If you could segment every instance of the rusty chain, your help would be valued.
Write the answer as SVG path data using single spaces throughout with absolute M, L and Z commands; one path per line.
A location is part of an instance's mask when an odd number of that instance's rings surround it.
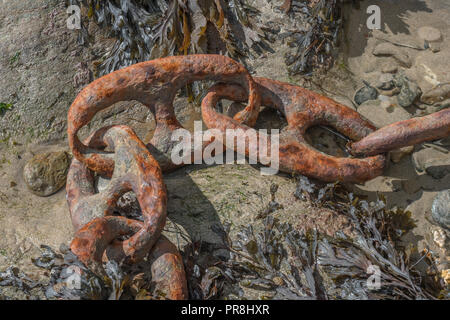
M 167 196 L 162 174 L 180 166 L 173 163 L 169 157 L 175 144 L 170 139 L 173 131 L 182 127 L 175 117 L 173 101 L 178 90 L 193 81 L 212 80 L 221 82 L 210 89 L 202 102 L 202 118 L 207 127 L 224 132 L 228 129 L 242 129 L 243 135 L 255 125 L 261 105 L 276 109 L 284 115 L 287 121 L 287 126 L 280 136 L 279 155 L 279 167 L 282 171 L 301 174 L 326 181 L 364 182 L 382 174 L 386 163 L 385 152 L 401 147 L 446 137 L 450 134 L 450 109 L 444 110 L 437 113 L 392 124 L 379 130 L 355 111 L 330 99 L 298 86 L 264 78 L 253 78 L 242 65 L 229 58 L 218 55 L 191 55 L 164 58 L 141 63 L 119 70 L 96 80 L 83 89 L 70 107 L 68 114 L 68 137 L 70 147 L 75 158 L 72 162 L 67 181 L 67 198 L 75 235 L 70 247 L 81 261 L 98 274 L 103 274 L 102 262 L 111 259 L 128 263 L 136 263 L 148 256 L 153 263 L 152 270 L 153 280 L 169 288 L 168 299 L 187 299 L 187 287 L 182 260 L 175 246 L 167 239 L 161 235 L 166 219 Z M 150 143 L 145 145 L 129 127 L 120 125 L 101 128 L 82 143 L 76 134 L 100 111 L 117 102 L 136 100 L 149 107 L 156 120 L 156 130 Z M 329 156 L 308 145 L 305 139 L 306 129 L 316 125 L 329 125 L 354 141 L 348 144 L 350 154 L 365 158 Z M 120 196 L 129 191 L 134 191 L 142 212 L 143 222 L 114 214 Z M 229 117 L 216 111 L 214 106 L 223 98 L 238 102 L 248 101 L 248 105 L 233 117 Z M 99 193 L 95 190 L 94 173 L 111 179 L 107 188 Z M 258 145 L 246 145 L 245 154 L 249 157 Z M 230 148 L 230 140 L 222 142 Z M 204 142 L 201 148 L 205 148 L 210 142 Z

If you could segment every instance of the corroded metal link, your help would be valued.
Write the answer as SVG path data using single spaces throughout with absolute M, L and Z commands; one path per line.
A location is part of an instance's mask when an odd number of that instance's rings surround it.
M 263 78 L 255 78 L 261 97 L 262 105 L 277 109 L 285 116 L 288 124 L 280 137 L 279 156 L 279 168 L 283 171 L 293 173 L 299 173 L 325 181 L 331 181 L 362 182 L 373 178 L 381 174 L 385 165 L 385 155 L 379 155 L 362 159 L 336 157 L 327 155 L 309 146 L 304 138 L 307 128 L 316 125 L 328 125 L 333 127 L 341 133 L 354 140 L 358 140 L 375 131 L 375 127 L 369 122 L 365 120 L 355 111 L 330 99 L 300 87 L 286 83 Z M 214 106 L 222 98 L 238 101 L 246 101 L 246 93 L 241 87 L 234 85 L 220 84 L 212 87 L 202 102 L 202 111 L 203 119 L 208 128 L 216 128 L 223 132 L 227 129 L 242 129 L 245 134 L 251 128 L 215 111 Z M 245 156 L 250 156 L 259 146 L 246 144 Z M 237 149 L 232 141 L 225 141 L 228 147 Z M 270 139 L 267 139 L 267 149 L 271 151 Z M 270 161 L 270 157 L 264 159 L 265 162 Z
M 102 260 L 112 259 L 129 263 L 135 263 L 141 261 L 153 250 L 157 264 L 166 267 L 170 279 L 178 279 L 179 283 L 174 284 L 174 297 L 187 297 L 186 282 L 181 258 L 177 252 L 167 243 L 167 239 L 161 238 L 161 233 L 166 221 L 166 215 L 167 197 L 160 167 L 147 148 L 129 127 L 123 126 L 111 126 L 100 129 L 89 137 L 85 142 L 88 147 L 102 150 L 106 149 L 113 150 L 114 154 L 103 151 L 103 157 L 113 157 L 115 165 L 110 182 L 104 191 L 96 194 L 93 174 L 85 165 L 76 159 L 73 160 L 68 176 L 66 189 L 70 213 L 76 233 L 71 244 L 71 249 L 78 258 L 97 274 L 103 274 Z M 119 216 L 113 216 L 117 201 L 127 191 L 133 191 L 136 195 L 144 218 L 143 222 Z M 116 239 L 122 236 L 129 236 L 127 240 L 120 241 Z
M 96 113 L 120 101 L 136 100 L 149 107 L 155 117 L 156 123 L 156 129 L 149 145 L 161 168 L 165 171 L 179 167 L 170 161 L 170 154 L 174 144 L 170 138 L 172 132 L 181 127 L 174 114 L 173 101 L 178 90 L 189 83 L 200 80 L 216 80 L 228 83 L 235 83 L 245 88 L 249 98 L 247 107 L 236 115 L 234 119 L 242 123 L 253 125 L 258 115 L 260 104 L 254 81 L 243 65 L 227 57 L 219 55 L 196 55 L 168 57 L 140 63 L 133 65 L 111 73 L 96 80 L 83 89 L 70 107 L 68 114 L 68 141 L 74 156 L 94 171 L 107 176 L 111 176 L 114 165 L 113 159 L 107 157 L 82 143 L 77 136 L 78 131 L 92 119 Z
M 384 127 L 370 134 L 366 137 L 356 142 L 349 143 L 348 147 L 351 154 L 359 156 L 368 156 L 383 153 L 398 148 L 417 144 L 428 141 L 440 139 L 450 135 L 450 109 L 444 109 L 444 110 L 425 116 L 397 122 Z

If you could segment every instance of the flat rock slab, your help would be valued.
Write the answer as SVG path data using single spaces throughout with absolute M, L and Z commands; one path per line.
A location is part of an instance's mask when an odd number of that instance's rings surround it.
M 398 121 L 410 119 L 411 115 L 401 107 L 393 104 L 386 106 L 378 100 L 371 100 L 366 102 L 359 106 L 357 111 L 366 118 L 368 119 L 379 128 L 390 124 Z
M 432 27 L 426 26 L 419 28 L 418 33 L 418 35 L 420 38 L 429 42 L 436 42 L 441 40 L 442 38 L 441 32 L 437 29 Z

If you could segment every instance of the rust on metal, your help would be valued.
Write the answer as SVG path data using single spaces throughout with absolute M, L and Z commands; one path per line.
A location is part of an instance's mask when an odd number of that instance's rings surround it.
M 82 163 L 74 159 L 69 171 L 66 190 L 68 203 L 73 225 L 76 232 L 70 248 L 85 265 L 98 274 L 103 274 L 102 261 L 110 259 L 131 264 L 139 262 L 151 254 L 157 265 L 165 267 L 167 277 L 176 282 L 171 286 L 169 296 L 175 299 L 182 298 L 187 298 L 187 289 L 182 260 L 175 248 L 168 243 L 167 239 L 161 237 L 161 233 L 166 221 L 167 196 L 160 167 L 147 148 L 129 127 L 123 126 L 111 126 L 100 129 L 87 139 L 86 144 L 89 148 L 109 149 L 115 152 L 108 155 L 105 151 L 104 156 L 113 156 L 115 165 L 111 179 L 106 189 L 99 193 L 95 191 L 93 172 Z M 128 191 L 133 191 L 139 203 L 144 221 L 140 221 L 120 216 L 114 216 L 114 210 L 120 197 Z M 130 237 L 125 240 L 116 240 L 120 237 Z M 157 273 L 152 266 L 152 273 Z
M 201 80 L 212 80 L 238 84 L 244 88 L 248 94 L 248 106 L 236 115 L 233 119 L 253 126 L 259 113 L 259 97 L 256 90 L 254 81 L 244 66 L 228 57 L 217 55 L 198 54 L 194 55 L 168 57 L 140 63 L 113 72 L 96 80 L 83 89 L 73 102 L 68 113 L 68 138 L 74 157 L 88 166 L 91 170 L 104 175 L 111 176 L 114 165 L 113 160 L 104 156 L 97 150 L 91 149 L 80 141 L 77 135 L 78 131 L 90 121 L 96 113 L 120 101 L 136 100 L 148 107 L 155 116 L 156 128 L 149 146 L 153 149 L 153 153 L 163 170 L 167 171 L 179 167 L 171 162 L 170 155 L 174 143 L 170 139 L 171 133 L 175 130 L 182 127 L 174 115 L 173 101 L 177 92 L 187 84 Z
M 280 136 L 279 153 L 279 169 L 286 172 L 298 173 L 325 181 L 362 182 L 373 178 L 381 174 L 385 165 L 385 155 L 379 155 L 373 156 L 362 159 L 338 157 L 327 155 L 308 145 L 304 137 L 307 129 L 312 126 L 319 125 L 327 125 L 333 127 L 341 133 L 354 140 L 360 140 L 377 129 L 371 123 L 365 120 L 355 111 L 330 99 L 308 90 L 294 85 L 264 78 L 255 78 L 261 98 L 262 105 L 273 108 L 281 112 L 286 118 L 288 125 Z M 202 112 L 203 120 L 208 127 L 218 129 L 224 133 L 227 129 L 242 129 L 244 134 L 252 128 L 233 119 L 217 112 L 214 107 L 219 100 L 224 98 L 236 101 L 245 101 L 247 97 L 246 93 L 240 86 L 225 84 L 219 84 L 211 88 L 202 102 Z M 250 157 L 252 148 L 259 146 L 246 144 L 245 154 Z M 267 139 L 267 149 L 270 150 L 270 139 Z M 237 152 L 235 143 L 226 145 L 234 147 Z
M 450 108 L 425 117 L 398 122 L 379 130 L 355 111 L 330 99 L 298 86 L 264 78 L 252 78 L 243 65 L 229 58 L 218 55 L 190 55 L 164 58 L 140 63 L 117 71 L 95 80 L 80 92 L 68 111 L 68 139 L 74 158 L 69 171 L 66 190 L 72 222 L 76 233 L 70 248 L 83 263 L 96 273 L 103 274 L 103 262 L 111 259 L 131 264 L 147 259 L 152 262 L 152 280 L 159 287 L 168 289 L 168 299 L 184 299 L 188 297 L 186 279 L 182 259 L 175 246 L 161 234 L 166 221 L 167 196 L 162 173 L 180 167 L 171 161 L 171 155 L 175 142 L 170 139 L 173 131 L 182 127 L 175 116 L 173 101 L 178 90 L 192 81 L 212 80 L 221 82 L 212 87 L 202 102 L 202 118 L 207 127 L 224 133 L 228 129 L 241 129 L 242 137 L 234 136 L 233 141 L 222 140 L 226 146 L 238 151 L 235 141 L 241 137 L 249 142 L 248 134 L 256 122 L 261 105 L 276 109 L 285 116 L 288 126 L 281 131 L 279 148 L 272 151 L 271 141 L 266 134 L 256 132 L 257 138 L 266 141 L 265 145 L 247 143 L 244 152 L 247 157 L 255 157 L 265 164 L 273 161 L 270 152 L 279 152 L 278 166 L 281 171 L 301 174 L 329 182 L 338 181 L 360 183 L 381 175 L 386 163 L 385 152 L 403 146 L 446 137 L 450 134 Z M 90 122 L 95 114 L 117 102 L 136 100 L 147 106 L 154 115 L 156 122 L 156 130 L 150 143 L 145 145 L 129 127 L 120 125 L 100 128 L 82 143 L 78 136 L 79 130 Z M 305 136 L 307 129 L 317 125 L 329 125 L 354 141 L 348 144 L 352 155 L 364 158 L 330 156 L 315 149 L 307 143 Z M 140 206 L 143 221 L 117 215 L 117 201 L 128 191 L 134 191 Z M 241 102 L 249 101 L 247 106 L 232 118 L 216 111 L 215 106 L 221 98 Z M 95 174 L 111 178 L 105 190 L 97 192 L 95 185 Z M 204 149 L 213 140 L 202 143 Z M 258 148 L 266 148 L 262 153 Z
M 348 146 L 350 153 L 357 156 L 368 156 L 383 153 L 394 149 L 417 144 L 428 141 L 440 139 L 450 135 L 450 109 L 444 109 L 444 110 L 425 116 L 397 122 L 384 127 L 370 134 L 366 137 L 356 142 L 349 143 Z

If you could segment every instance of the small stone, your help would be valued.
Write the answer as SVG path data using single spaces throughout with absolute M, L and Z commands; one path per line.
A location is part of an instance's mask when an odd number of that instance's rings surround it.
M 430 42 L 436 42 L 441 40 L 441 32 L 437 29 L 432 27 L 426 26 L 424 27 L 419 28 L 418 32 L 418 36 L 423 40 Z
M 441 44 L 437 42 L 434 42 L 429 44 L 430 48 L 433 53 L 436 53 L 441 51 Z
M 397 100 L 400 106 L 407 107 L 414 103 L 417 99 L 421 96 L 422 92 L 419 86 L 414 82 L 410 80 L 406 77 L 402 75 L 394 77 L 394 82 L 397 87 L 400 87 L 400 92 L 397 97 Z
M 431 207 L 432 217 L 436 223 L 445 228 L 448 229 L 450 228 L 450 189 L 442 191 L 438 193 L 433 202 Z
M 410 58 L 404 51 L 392 44 L 387 42 L 385 42 L 377 45 L 374 49 L 372 53 L 376 56 L 391 56 L 395 59 L 403 66 L 409 68 L 413 65 Z
M 398 70 L 398 66 L 393 62 L 387 62 L 383 64 L 382 68 L 382 72 L 384 73 L 393 74 L 397 72 Z
M 371 100 L 376 100 L 378 96 L 378 91 L 373 87 L 366 83 L 364 87 L 361 88 L 355 93 L 354 100 L 358 105 L 360 105 L 366 101 Z
M 48 196 L 55 193 L 65 185 L 68 170 L 70 163 L 70 157 L 66 152 L 62 151 L 60 152 L 52 152 L 35 155 L 25 166 L 23 172 L 24 179 L 30 191 L 39 196 Z
M 438 159 L 430 159 L 425 161 L 423 167 L 426 173 L 431 176 L 435 179 L 440 179 L 444 178 L 447 174 L 450 174 L 450 158 L 442 158 Z
M 440 102 L 442 102 L 447 99 L 450 98 L 450 84 L 440 84 L 436 86 L 436 87 L 425 93 L 421 96 L 421 101 L 426 104 L 434 104 Z
M 390 158 L 393 163 L 399 163 L 405 156 L 409 155 L 413 152 L 414 148 L 414 146 L 409 146 L 401 148 L 391 151 L 390 154 Z
M 433 148 L 422 148 L 414 152 L 412 156 L 412 161 L 417 172 L 422 173 L 426 171 L 427 167 L 429 171 L 432 166 L 450 166 L 450 159 L 447 154 Z
M 400 89 L 397 87 L 396 87 L 391 90 L 387 90 L 383 92 L 383 95 L 390 97 L 391 97 L 400 93 Z
M 378 89 L 385 90 L 390 90 L 394 88 L 394 79 L 392 74 L 382 74 L 380 77 L 376 86 Z
M 445 232 L 440 228 L 433 231 L 433 239 L 436 244 L 441 248 L 443 248 L 445 247 L 446 237 Z

